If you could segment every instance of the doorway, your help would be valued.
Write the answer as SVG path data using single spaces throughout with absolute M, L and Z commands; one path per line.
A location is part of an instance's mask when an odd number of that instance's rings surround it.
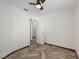
M 33 44 L 37 42 L 37 27 L 38 21 L 33 19 L 30 19 L 30 44 Z

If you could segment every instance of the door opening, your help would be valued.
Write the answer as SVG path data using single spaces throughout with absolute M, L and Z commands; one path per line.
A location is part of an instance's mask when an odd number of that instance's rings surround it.
M 37 22 L 38 24 L 37 20 L 31 19 L 30 22 L 30 44 L 33 44 L 37 42 Z

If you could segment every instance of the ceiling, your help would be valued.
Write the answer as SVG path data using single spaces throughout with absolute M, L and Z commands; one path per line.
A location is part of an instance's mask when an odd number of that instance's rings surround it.
M 36 9 L 35 5 L 34 6 L 32 5 L 27 4 L 30 2 L 34 2 L 35 3 L 37 1 L 35 0 L 7 0 L 9 3 L 17 7 L 22 9 L 26 8 L 28 11 L 29 12 L 33 14 L 39 15 L 43 15 L 51 13 L 56 11 L 63 10 L 76 8 L 75 7 L 76 0 L 46 0 L 43 5 L 44 9 L 45 10 L 39 11 L 41 10 Z

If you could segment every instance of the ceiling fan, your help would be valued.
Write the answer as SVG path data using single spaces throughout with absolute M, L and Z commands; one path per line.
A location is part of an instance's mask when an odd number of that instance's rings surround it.
M 45 1 L 46 0 L 37 0 L 37 2 L 35 3 L 29 2 L 30 5 L 36 5 L 36 8 L 40 10 L 43 10 L 44 9 L 42 5 Z

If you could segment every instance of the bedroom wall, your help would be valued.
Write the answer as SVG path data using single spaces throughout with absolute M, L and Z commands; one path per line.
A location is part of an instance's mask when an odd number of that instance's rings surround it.
M 13 39 L 13 35 L 12 37 L 13 34 L 12 35 L 13 28 L 13 22 L 11 21 L 13 21 L 12 17 L 13 19 L 12 14 L 12 7 L 8 4 L 5 2 L 1 0 L 0 1 L 0 58 L 2 58 L 2 56 L 7 55 L 5 54 L 11 50 L 8 48 L 12 48 Z
M 75 39 L 74 41 L 75 37 L 75 19 L 74 21 L 75 17 L 74 18 L 75 14 L 75 11 L 73 10 L 61 10 L 63 11 L 58 11 L 47 15 L 41 16 L 40 15 L 39 26 L 39 30 L 41 38 L 42 39 L 38 42 L 44 43 L 42 42 L 46 42 L 52 44 L 61 46 L 74 49 L 75 47 Z
M 77 5 L 75 11 L 76 9 L 76 24 L 75 22 L 76 26 L 76 50 L 79 57 L 79 0 L 77 0 Z
M 30 19 L 32 18 L 33 19 L 37 19 L 37 17 L 29 13 L 22 10 L 11 5 L 5 1 L 1 0 L 0 1 L 0 58 L 1 58 L 5 56 L 11 52 L 18 49 L 26 46 L 30 44 Z

